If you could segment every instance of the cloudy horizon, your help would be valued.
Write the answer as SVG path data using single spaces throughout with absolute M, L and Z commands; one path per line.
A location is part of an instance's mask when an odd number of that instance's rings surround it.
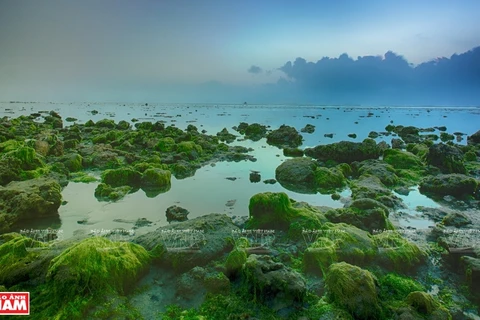
M 394 104 L 480 105 L 480 48 L 480 22 L 475 15 L 480 9 L 480 2 L 464 0 L 455 2 L 441 0 L 432 5 L 411 0 L 400 3 L 392 1 L 343 1 L 341 5 L 325 1 L 300 1 L 228 2 L 217 0 L 197 2 L 182 0 L 176 1 L 74 0 L 2 0 L 0 6 L 0 101 L 122 101 L 242 103 L 246 101 L 253 103 Z

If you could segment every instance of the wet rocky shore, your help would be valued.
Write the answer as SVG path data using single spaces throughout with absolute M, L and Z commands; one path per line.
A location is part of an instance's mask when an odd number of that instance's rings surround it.
M 308 125 L 298 130 L 288 124 L 273 128 L 265 124 L 240 122 L 211 135 L 191 123 L 183 130 L 164 121 L 117 121 L 106 119 L 81 124 L 54 111 L 0 119 L 0 291 L 30 291 L 32 319 L 474 319 L 478 319 L 480 298 L 480 130 L 467 136 L 467 144 L 460 144 L 462 133 L 448 131 L 446 127 L 423 128 L 387 123 L 383 132 L 372 132 L 360 142 L 343 141 L 302 148 L 303 136 L 316 134 L 315 126 Z M 139 236 L 117 228 L 101 235 L 79 234 L 65 240 L 58 236 L 61 223 L 58 211 L 63 202 L 62 191 L 70 182 L 100 182 L 93 193 L 98 202 L 116 202 L 136 191 L 152 198 L 170 191 L 172 176 L 182 180 L 194 177 L 197 169 L 220 162 L 257 161 L 249 148 L 234 144 L 239 139 L 257 141 L 264 139 L 287 157 L 275 170 L 275 179 L 262 180 L 258 172 L 251 172 L 251 183 L 279 184 L 285 189 L 301 194 L 325 194 L 344 203 L 343 208 L 329 208 L 295 200 L 283 192 L 262 192 L 251 196 L 246 219 L 213 212 L 190 219 L 182 208 L 172 208 L 168 213 L 169 224 Z M 418 207 L 418 211 L 432 227 L 420 228 L 404 223 L 412 218 L 401 195 L 408 196 L 414 189 L 436 202 L 438 207 Z M 47 228 L 19 232 L 23 225 L 32 221 Z M 389 137 L 390 143 L 374 141 L 378 136 Z M 352 190 L 350 197 L 340 195 L 345 188 Z M 139 220 L 134 223 L 140 228 L 150 222 Z

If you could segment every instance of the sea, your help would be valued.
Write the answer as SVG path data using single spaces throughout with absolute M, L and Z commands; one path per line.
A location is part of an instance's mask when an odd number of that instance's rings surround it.
M 448 133 L 462 133 L 459 144 L 466 144 L 466 138 L 480 129 L 480 107 L 452 107 L 336 106 L 291 105 L 210 104 L 111 103 L 54 103 L 2 102 L 0 106 L 0 116 L 13 118 L 43 111 L 56 111 L 63 117 L 65 127 L 74 124 L 64 121 L 68 117 L 77 118 L 76 123 L 82 124 L 91 119 L 95 122 L 102 119 L 123 120 L 133 123 L 132 119 L 155 122 L 161 120 L 184 130 L 190 123 L 211 136 L 225 128 L 231 133 L 238 135 L 237 140 L 230 144 L 243 146 L 254 149 L 249 154 L 255 157 L 258 161 L 222 162 L 207 165 L 197 170 L 194 176 L 183 179 L 172 177 L 171 190 L 153 197 L 148 197 L 142 190 L 129 194 L 122 199 L 114 202 L 98 201 L 93 193 L 99 182 L 85 183 L 69 182 L 62 192 L 64 203 L 58 210 L 60 221 L 42 220 L 21 227 L 26 228 L 54 228 L 61 231 L 62 237 L 67 238 L 80 234 L 91 234 L 121 228 L 137 236 L 168 224 L 165 213 L 168 207 L 175 205 L 185 208 L 190 212 L 189 219 L 211 213 L 224 213 L 234 218 L 249 216 L 248 205 L 252 195 L 262 192 L 284 192 L 295 201 L 304 201 L 314 206 L 343 207 L 350 195 L 348 187 L 341 191 L 339 200 L 333 200 L 329 194 L 302 194 L 285 189 L 279 184 L 264 184 L 263 180 L 275 178 L 275 169 L 287 159 L 279 148 L 267 144 L 265 138 L 255 142 L 245 139 L 231 128 L 242 122 L 263 124 L 274 130 L 283 124 L 293 126 L 299 131 L 307 124 L 315 125 L 315 133 L 302 133 L 304 140 L 301 149 L 345 140 L 361 142 L 372 131 L 383 132 L 388 124 L 425 128 L 445 126 Z M 426 228 L 434 223 L 422 217 L 416 210 L 416 206 L 438 207 L 439 204 L 423 195 L 414 186 L 408 196 L 396 195 L 403 198 L 409 218 L 398 222 L 407 227 Z M 250 183 L 249 175 L 252 171 L 260 172 L 262 182 Z M 153 223 L 149 226 L 135 228 L 135 221 L 145 218 Z M 393 136 L 381 136 L 374 140 L 390 143 Z M 91 175 L 100 177 L 100 172 L 91 171 Z M 358 136 L 354 140 L 347 135 L 353 133 Z M 91 114 L 94 109 L 99 114 Z

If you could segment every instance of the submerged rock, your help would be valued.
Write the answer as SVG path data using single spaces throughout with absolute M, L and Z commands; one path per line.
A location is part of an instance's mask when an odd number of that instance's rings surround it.
M 309 133 L 310 134 L 315 132 L 315 126 L 310 124 L 307 124 L 303 129 L 302 127 L 301 132 Z

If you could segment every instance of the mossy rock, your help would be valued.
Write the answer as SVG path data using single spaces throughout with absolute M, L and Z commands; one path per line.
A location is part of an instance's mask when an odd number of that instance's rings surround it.
M 439 144 L 434 144 L 429 148 L 429 152 L 427 158 L 427 162 L 431 165 L 438 167 L 443 173 L 459 173 L 464 174 L 466 173 L 466 169 L 463 162 L 464 158 L 463 153 L 456 147 L 441 143 Z
M 317 182 L 315 176 L 315 172 L 318 167 L 317 163 L 311 159 L 301 157 L 303 158 L 295 158 L 286 160 L 275 169 L 275 179 L 284 187 L 290 190 L 302 193 L 316 193 L 317 189 Z
M 295 128 L 287 125 L 281 125 L 278 129 L 274 130 L 267 135 L 267 143 L 279 147 L 290 147 L 294 148 L 299 146 L 302 144 L 303 138 L 298 132 Z
M 350 313 L 356 318 L 361 319 L 378 319 L 382 318 L 382 312 L 377 292 L 378 290 L 378 281 L 375 276 L 368 271 L 344 262 L 332 264 L 329 268 L 325 281 L 328 298 L 335 304 L 343 308 Z
M 11 139 L 0 143 L 0 152 L 5 153 L 16 150 L 22 146 L 23 146 L 23 142 L 17 140 Z
M 165 137 L 165 138 L 160 139 L 157 145 L 156 144 L 156 149 L 162 152 L 170 152 L 175 150 L 176 146 L 175 141 L 173 138 L 169 137 Z
M 241 270 L 247 259 L 247 255 L 245 249 L 241 248 L 236 248 L 230 252 L 227 257 L 225 264 L 226 270 L 228 275 L 231 276 L 239 274 Z
M 20 168 L 23 170 L 34 170 L 41 167 L 44 167 L 45 165 L 43 161 L 35 151 L 32 147 L 22 147 L 6 153 L 1 157 L 6 160 L 10 158 L 16 159 L 20 161 Z
M 424 291 L 425 289 L 423 285 L 416 281 L 408 277 L 404 276 L 394 273 L 389 273 L 379 279 L 379 283 L 381 288 L 381 293 L 380 295 L 383 300 L 403 300 L 411 293 L 415 291 Z
M 419 144 L 408 144 L 406 148 L 407 151 L 410 152 L 418 157 L 423 161 L 425 161 L 426 160 L 429 153 L 429 146 L 423 143 Z
M 396 176 L 396 171 L 393 166 L 384 162 L 380 160 L 367 160 L 360 163 L 355 163 L 356 170 L 359 175 L 370 176 L 374 176 L 380 179 L 381 182 L 386 186 L 393 186 L 399 183 L 399 179 L 397 175 Z
M 294 208 L 287 194 L 282 192 L 278 193 L 265 192 L 257 194 L 251 197 L 249 205 L 249 214 L 250 218 L 247 224 L 248 224 L 249 228 L 268 228 L 284 230 L 288 230 L 291 224 L 298 222 L 304 226 L 319 227 L 325 219 L 319 212 L 312 211 L 307 208 Z
M 404 151 L 396 149 L 388 149 L 384 151 L 383 160 L 392 166 L 396 169 L 400 169 L 419 170 L 423 169 L 424 165 L 420 158 L 409 152 Z
M 0 282 L 8 287 L 28 280 L 36 276 L 40 276 L 41 270 L 32 269 L 32 267 L 39 267 L 39 261 L 35 262 L 44 249 L 48 248 L 48 245 L 44 243 L 16 233 L 9 233 L 0 236 L 0 265 L 2 266 L 0 270 Z
M 70 181 L 78 183 L 86 183 L 97 182 L 99 179 L 85 172 L 75 172 L 70 175 Z
M 64 161 L 63 161 L 67 169 L 71 172 L 77 172 L 83 169 L 83 159 L 81 155 L 74 153 L 75 154 L 71 154 L 64 157 Z
M 372 238 L 378 249 L 377 262 L 388 270 L 399 272 L 407 272 L 417 267 L 425 261 L 425 253 L 419 249 L 417 245 L 409 241 L 403 237 L 396 231 L 386 231 L 373 235 Z
M 316 240 L 305 250 L 303 258 L 303 266 L 305 271 L 323 275 L 325 275 L 328 267 L 333 263 L 342 261 L 361 266 L 369 264 L 374 259 L 377 252 L 375 245 L 370 237 L 369 233 L 356 227 L 342 223 L 334 224 L 327 223 L 324 229 L 313 230 L 314 233 L 304 233 L 304 239 Z
M 116 125 L 114 121 L 115 120 L 107 119 L 104 119 L 97 121 L 94 125 L 99 128 L 104 128 L 113 129 L 117 126 Z M 88 125 L 86 124 L 85 124 L 86 126 Z
M 444 174 L 442 175 L 432 176 L 428 176 L 423 179 L 420 183 L 420 187 L 419 188 L 420 192 L 436 196 L 440 196 L 451 195 L 456 197 L 469 196 L 467 195 L 474 196 L 478 190 L 478 181 L 474 178 L 461 174 Z
M 146 169 L 141 178 L 141 183 L 142 187 L 146 188 L 150 188 L 159 189 L 170 187 L 171 181 L 171 172 L 167 170 L 163 170 L 158 168 L 150 168 Z
M 422 314 L 427 315 L 431 314 L 436 308 L 436 304 L 432 296 L 429 294 L 425 292 L 419 291 L 415 291 L 408 294 L 408 295 L 405 300 L 408 304 L 412 306 L 416 311 Z
M 84 316 L 93 299 L 107 299 L 108 296 L 115 297 L 119 295 L 125 295 L 131 292 L 137 280 L 148 271 L 148 267 L 152 257 L 143 247 L 129 242 L 113 242 L 103 237 L 93 237 L 74 244 L 52 260 L 47 272 L 45 289 L 49 294 L 43 293 L 45 308 L 42 313 L 47 314 L 55 313 L 58 319 L 70 319 Z M 35 297 L 40 301 L 41 295 Z M 72 306 L 78 307 L 72 310 Z
M 329 193 L 337 189 L 344 187 L 346 184 L 346 180 L 344 176 L 343 172 L 336 168 L 331 168 L 319 167 L 315 169 L 314 175 L 317 189 L 322 193 Z
M 351 163 L 355 161 L 363 161 L 369 159 L 377 159 L 381 154 L 381 150 L 373 139 L 366 139 L 360 143 L 347 141 L 341 141 L 336 143 L 324 145 L 320 145 L 313 148 L 308 148 L 304 150 L 307 156 L 323 161 L 333 160 L 340 163 Z
M 476 161 L 477 159 L 477 155 L 476 153 L 472 151 L 469 151 L 465 153 L 464 157 L 465 161 Z
M 177 144 L 176 152 L 178 153 L 182 153 L 183 152 L 192 160 L 199 158 L 203 153 L 202 147 L 196 144 L 192 141 L 183 141 Z
M 104 183 L 101 183 L 96 187 L 95 192 L 95 197 L 99 198 L 102 200 L 118 200 L 122 198 L 132 190 L 132 187 L 128 186 L 123 186 L 117 187 L 115 188 L 109 185 Z
M 123 167 L 125 168 L 113 169 L 108 169 L 102 173 L 102 182 L 111 186 L 111 187 L 130 186 L 134 187 L 139 185 L 141 178 L 141 174 L 137 171 L 129 167 Z
M 257 141 L 266 136 L 267 129 L 266 126 L 256 123 L 255 123 L 248 125 L 244 130 L 245 138 L 249 139 L 253 141 Z
M 304 154 L 303 150 L 296 148 L 284 148 L 283 150 L 283 154 L 284 156 L 293 157 L 303 157 L 304 155 Z
M 388 218 L 389 214 L 388 208 L 381 203 L 375 200 L 367 198 L 360 198 L 362 199 L 357 199 L 352 202 L 349 207 L 345 208 L 329 210 L 324 216 L 331 221 L 337 223 L 342 222 L 350 224 L 364 230 L 371 232 L 375 230 L 391 230 L 394 228 Z

